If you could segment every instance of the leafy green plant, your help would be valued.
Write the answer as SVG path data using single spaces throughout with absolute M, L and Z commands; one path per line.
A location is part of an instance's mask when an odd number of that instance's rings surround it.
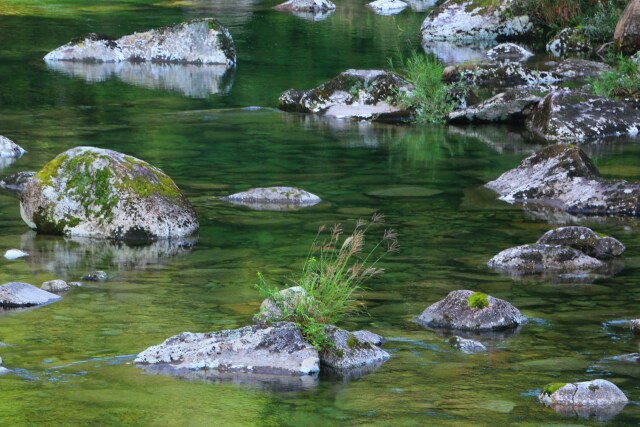
M 610 97 L 637 97 L 640 93 L 640 75 L 638 71 L 638 64 L 634 59 L 619 55 L 616 60 L 615 67 L 612 71 L 605 72 L 596 78 L 590 80 L 594 93 L 601 96 Z
M 622 10 L 616 6 L 616 1 L 610 0 L 606 4 L 602 2 L 597 3 L 592 13 L 584 17 L 581 26 L 586 36 L 590 41 L 603 43 L 613 40 L 615 28 L 620 17 Z
M 600 41 L 600 37 L 605 37 L 609 30 L 615 27 L 617 20 L 626 4 L 626 0 L 515 0 L 514 5 L 514 14 L 528 14 L 537 26 L 543 26 L 555 33 L 564 28 L 586 25 L 591 27 L 588 31 L 595 37 L 592 41 Z M 600 25 L 606 24 L 606 28 L 602 27 L 593 27 L 596 23 Z
M 353 231 L 345 238 L 341 224 L 334 225 L 325 237 L 326 226 L 321 226 L 308 253 L 299 277 L 293 278 L 293 285 L 301 287 L 295 294 L 279 292 L 277 287 L 269 285 L 262 274 L 258 273 L 258 289 L 264 297 L 268 298 L 277 310 L 266 314 L 266 322 L 286 320 L 296 323 L 309 343 L 318 349 L 332 347 L 325 332 L 326 325 L 336 323 L 358 311 L 363 306 L 358 302 L 356 294 L 363 289 L 364 282 L 373 277 L 381 274 L 385 271 L 377 265 L 387 253 L 397 251 L 398 247 L 396 231 L 389 229 L 385 230 L 381 238 L 369 249 L 365 252 L 365 236 L 372 226 L 384 223 L 384 215 L 374 214 L 370 221 L 358 220 Z

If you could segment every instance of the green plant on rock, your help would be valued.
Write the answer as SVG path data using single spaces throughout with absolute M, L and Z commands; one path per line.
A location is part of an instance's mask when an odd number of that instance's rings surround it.
M 318 350 L 332 347 L 325 330 L 326 326 L 338 322 L 362 309 L 356 294 L 364 289 L 364 282 L 385 272 L 378 265 L 381 259 L 388 253 L 398 251 L 397 235 L 395 231 L 390 229 L 385 230 L 381 238 L 365 251 L 365 236 L 372 226 L 384 223 L 384 215 L 374 214 L 370 221 L 358 220 L 353 231 L 345 238 L 341 225 L 336 223 L 326 236 L 326 226 L 320 227 L 304 262 L 300 275 L 292 280 L 294 286 L 298 286 L 302 289 L 293 296 L 289 294 L 282 295 L 277 287 L 269 285 L 262 274 L 258 273 L 258 288 L 262 296 L 268 298 L 280 314 L 263 320 L 270 322 L 284 320 L 291 321 L 297 324 L 306 340 Z
M 486 294 L 479 292 L 475 292 L 469 297 L 468 301 L 469 307 L 476 309 L 483 309 L 489 306 L 488 296 Z
M 550 383 L 545 386 L 542 391 L 542 394 L 550 396 L 558 390 L 566 385 L 566 383 Z
M 638 65 L 635 59 L 619 55 L 616 59 L 613 70 L 603 73 L 596 78 L 590 80 L 594 93 L 601 96 L 610 97 L 638 97 L 640 94 L 640 74 L 638 71 Z

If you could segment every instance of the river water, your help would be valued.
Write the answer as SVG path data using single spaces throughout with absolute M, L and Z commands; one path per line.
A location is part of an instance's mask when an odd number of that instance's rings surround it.
M 604 378 L 616 383 L 632 400 L 640 400 L 640 367 L 610 358 L 638 350 L 638 342 L 620 321 L 640 317 L 640 225 L 636 219 L 585 219 L 532 214 L 501 202 L 481 187 L 539 147 L 509 127 L 395 126 L 323 120 L 279 112 L 275 108 L 279 93 L 291 87 L 311 88 L 349 68 L 387 68 L 389 60 L 420 46 L 417 31 L 426 13 L 409 9 L 397 16 L 379 17 L 364 7 L 365 1 L 337 1 L 339 9 L 324 20 L 308 20 L 270 10 L 276 1 L 3 0 L 0 6 L 0 133 L 16 141 L 29 153 L 1 170 L 2 176 L 19 170 L 36 170 L 60 152 L 75 146 L 88 145 L 113 149 L 139 157 L 163 169 L 184 190 L 197 210 L 201 226 L 197 240 L 181 245 L 160 242 L 150 246 L 128 246 L 107 242 L 34 235 L 20 219 L 18 201 L 11 193 L 0 193 L 1 250 L 21 247 L 32 255 L 16 261 L 0 260 L 0 283 L 18 280 L 36 284 L 55 278 L 75 280 L 94 268 L 107 271 L 111 280 L 71 290 L 60 302 L 32 310 L 0 312 L 0 356 L 11 372 L 0 377 L 0 425 L 134 426 L 295 425 L 601 425 L 596 419 L 567 418 L 541 406 L 535 397 L 546 383 Z M 257 272 L 282 285 L 298 271 L 319 225 L 341 223 L 347 228 L 375 212 L 384 212 L 389 226 L 398 230 L 402 251 L 384 259 L 385 273 L 362 296 L 368 311 L 340 325 L 351 330 L 367 328 L 388 338 L 385 348 L 393 358 L 373 372 L 351 379 L 322 374 L 318 380 L 262 382 L 243 377 L 202 380 L 147 374 L 132 363 L 134 355 L 174 334 L 234 328 L 249 324 L 261 301 L 255 286 Z M 202 67 L 127 68 L 87 66 L 48 68 L 41 58 L 50 50 L 88 32 L 119 35 L 207 16 L 216 16 L 233 34 L 238 54 L 238 68 L 227 73 Z M 488 270 L 484 263 L 498 251 L 533 241 L 552 226 L 577 222 L 620 239 L 628 246 L 623 269 L 617 276 L 585 284 L 537 279 L 516 280 Z M 486 354 L 464 355 L 445 344 L 446 335 L 421 328 L 414 319 L 428 306 L 455 289 L 475 289 L 512 302 L 531 320 L 514 335 L 478 337 L 490 347 Z M 222 203 L 216 198 L 256 186 L 293 185 L 320 195 L 325 202 L 311 208 L 290 212 L 254 211 Z M 584 146 L 605 176 L 640 180 L 640 147 L 635 140 L 620 139 Z M 640 409 L 633 403 L 608 423 L 612 425 L 638 425 Z

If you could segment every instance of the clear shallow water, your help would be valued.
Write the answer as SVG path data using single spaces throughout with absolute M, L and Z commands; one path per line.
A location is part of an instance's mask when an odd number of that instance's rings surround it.
M 20 219 L 17 200 L 9 193 L 0 194 L 1 249 L 24 248 L 33 256 L 15 261 L 0 260 L 0 283 L 19 280 L 37 284 L 56 277 L 74 281 L 91 269 L 105 269 L 112 279 L 70 291 L 61 302 L 32 310 L 0 312 L 0 356 L 14 373 L 1 376 L 0 425 L 194 425 L 496 425 L 594 425 L 599 423 L 563 417 L 538 405 L 535 396 L 544 383 L 605 377 L 617 383 L 632 400 L 640 400 L 640 367 L 605 359 L 638 350 L 638 341 L 614 320 L 637 318 L 640 313 L 640 225 L 636 219 L 589 220 L 583 223 L 622 240 L 627 246 L 624 270 L 616 276 L 585 285 L 513 280 L 486 269 L 485 261 L 504 248 L 530 242 L 564 218 L 549 221 L 498 201 L 480 186 L 516 164 L 536 147 L 510 128 L 397 127 L 320 120 L 273 111 L 279 92 L 290 87 L 310 88 L 348 68 L 386 67 L 388 58 L 419 42 L 415 35 L 424 16 L 408 10 L 395 17 L 377 17 L 362 6 L 365 2 L 347 1 L 327 20 L 311 22 L 269 10 L 277 2 L 143 2 L 48 2 L 7 0 L 0 7 L 0 133 L 18 141 L 29 153 L 0 172 L 35 170 L 62 151 L 79 144 L 106 147 L 137 156 L 163 168 L 188 195 L 199 213 L 201 228 L 197 241 L 180 246 L 163 244 L 141 247 L 33 235 Z M 371 374 L 349 380 L 323 375 L 315 382 L 270 385 L 237 377 L 215 382 L 147 374 L 131 364 L 134 354 L 179 332 L 236 328 L 249 323 L 261 300 L 253 285 L 258 270 L 275 282 L 285 282 L 299 266 L 319 225 L 341 222 L 346 226 L 376 211 L 385 212 L 389 225 L 398 230 L 403 251 L 383 262 L 387 272 L 363 295 L 369 313 L 343 323 L 347 329 L 368 328 L 387 337 L 392 359 Z M 193 95 L 173 86 L 149 85 L 113 74 L 87 81 L 86 75 L 48 69 L 41 58 L 48 50 L 89 31 L 117 35 L 213 14 L 232 30 L 240 59 L 236 71 L 222 77 L 221 92 Z M 511 301 L 532 320 L 513 336 L 488 338 L 489 354 L 468 356 L 457 353 L 444 343 L 445 336 L 420 328 L 413 320 L 428 306 L 456 288 L 480 290 Z M 221 203 L 216 197 L 257 186 L 295 185 L 320 195 L 326 202 L 295 212 L 257 212 Z M 640 179 L 640 145 L 633 139 L 586 146 L 603 173 L 615 178 Z M 630 404 L 610 425 L 638 425 L 640 409 Z M 419 197 L 400 196 L 408 189 Z

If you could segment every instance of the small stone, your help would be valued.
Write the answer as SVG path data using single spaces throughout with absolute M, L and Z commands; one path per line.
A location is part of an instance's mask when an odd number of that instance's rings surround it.
M 377 0 L 367 4 L 368 7 L 374 10 L 377 14 L 381 15 L 386 16 L 397 14 L 401 12 L 408 6 L 405 2 L 398 0 Z
M 82 277 L 82 280 L 92 281 L 96 282 L 97 281 L 106 281 L 108 277 L 106 272 L 102 271 L 94 271 Z
M 5 252 L 4 257 L 7 259 L 12 260 L 27 256 L 29 256 L 29 254 L 28 253 L 21 250 L 15 249 L 10 249 Z
M 538 273 L 546 271 L 571 272 L 604 270 L 607 266 L 601 261 L 595 258 L 591 257 L 576 249 L 566 246 L 540 243 L 523 245 L 503 250 L 488 261 L 487 266 L 494 269 L 518 271 L 524 273 Z
M 563 384 L 561 383 L 550 384 L 545 387 L 539 396 L 539 400 L 547 406 L 551 407 L 558 412 L 567 415 L 576 415 L 587 418 L 593 415 L 598 419 L 605 420 L 611 418 L 621 411 L 624 406 L 628 403 L 628 399 L 622 391 L 614 384 L 606 380 L 598 379 L 590 381 Z
M 640 334 L 640 319 L 634 319 L 630 321 L 630 328 L 634 334 Z
M 329 341 L 333 343 L 333 347 L 325 349 L 320 352 L 320 359 L 322 364 L 326 365 L 338 370 L 351 369 L 366 366 L 378 365 L 389 359 L 390 355 L 385 351 L 370 343 L 359 339 L 353 334 L 345 330 L 332 326 L 327 326 L 325 330 Z
M 70 286 L 63 280 L 56 279 L 56 280 L 47 281 L 42 283 L 41 289 L 49 292 L 56 293 L 64 292 L 69 290 Z
M 309 207 L 321 202 L 321 199 L 316 195 L 300 189 L 291 187 L 268 187 L 266 188 L 256 188 L 243 192 L 223 197 L 220 200 L 240 205 L 243 205 L 256 210 L 280 210 L 293 209 L 303 207 Z
M 80 282 L 74 281 L 76 282 L 68 282 L 68 285 L 71 287 L 81 287 L 84 285 Z
M 321 13 L 325 13 L 334 10 L 336 7 L 331 1 L 327 0 L 290 0 L 286 2 L 274 7 L 275 10 L 293 12 Z
M 3 136 L 0 136 L 0 158 L 18 158 L 22 156 L 26 151 L 15 143 L 9 139 Z
M 448 343 L 453 347 L 465 353 L 471 353 L 484 352 L 488 350 L 485 345 L 478 341 L 467 339 L 458 336 L 454 336 L 448 339 Z

